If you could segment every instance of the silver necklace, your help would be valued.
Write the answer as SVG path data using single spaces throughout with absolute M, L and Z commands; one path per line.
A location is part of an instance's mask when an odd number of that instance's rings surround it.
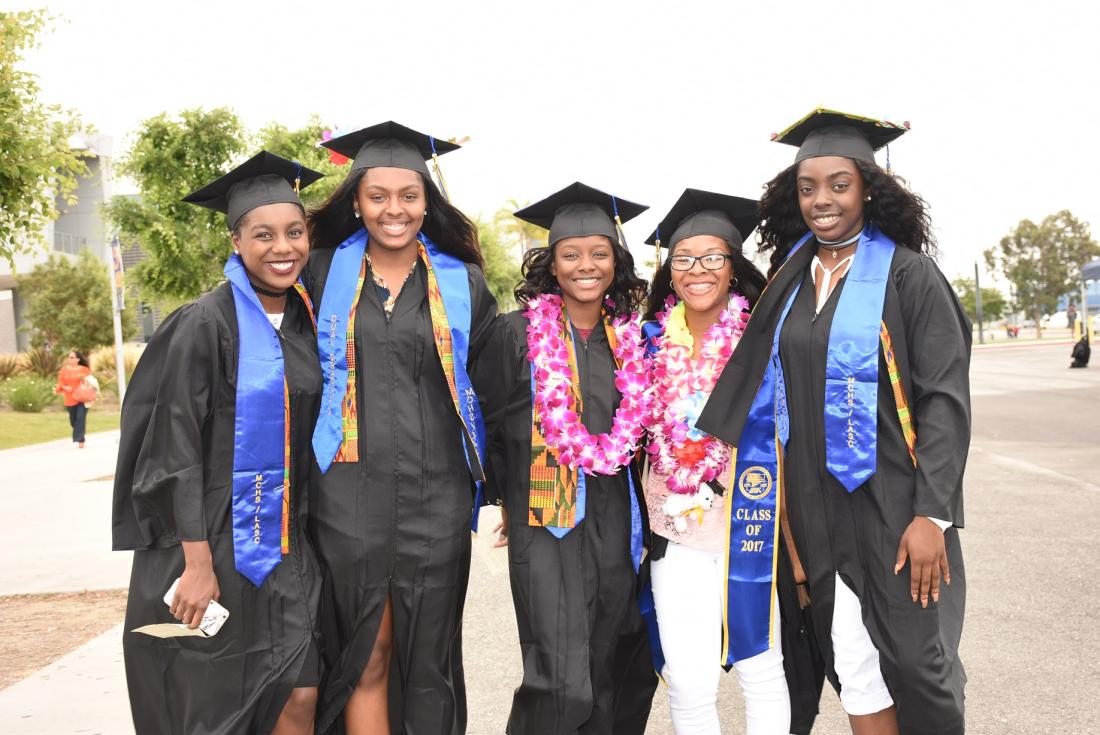
M 848 239 L 835 241 L 826 241 L 818 238 L 818 244 L 831 253 L 833 261 L 838 258 L 838 252 L 848 246 L 858 241 L 862 234 L 862 229 L 860 231 Z

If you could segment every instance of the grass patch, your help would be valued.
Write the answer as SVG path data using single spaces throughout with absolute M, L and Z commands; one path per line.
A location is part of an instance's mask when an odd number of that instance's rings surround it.
M 37 414 L 18 413 L 4 409 L 0 414 L 0 449 L 9 449 L 58 439 L 71 438 L 71 430 L 67 412 L 49 411 Z M 118 429 L 120 417 L 117 410 L 92 410 L 87 417 L 86 430 L 87 434 Z

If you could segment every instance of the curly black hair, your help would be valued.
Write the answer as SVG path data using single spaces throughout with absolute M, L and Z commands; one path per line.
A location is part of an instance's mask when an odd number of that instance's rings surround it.
M 614 277 L 606 295 L 614 305 L 612 310 L 615 317 L 626 316 L 638 310 L 643 304 L 648 284 L 636 274 L 633 257 L 629 251 L 616 241 L 611 241 L 614 260 Z M 522 266 L 523 281 L 514 289 L 514 296 L 518 303 L 525 304 L 534 297 L 548 293 L 560 294 L 561 290 L 557 278 L 550 272 L 554 258 L 555 246 L 545 246 L 531 249 L 524 256 Z
M 423 222 L 421 231 L 444 251 L 465 262 L 484 266 L 476 225 L 465 215 L 450 203 L 430 178 L 421 175 L 426 194 L 428 215 Z M 354 216 L 353 202 L 356 197 L 360 182 L 368 169 L 360 169 L 349 174 L 324 203 L 307 214 L 311 248 L 334 248 L 363 226 L 361 221 Z
M 934 257 L 939 251 L 932 231 L 927 202 L 917 194 L 909 190 L 904 180 L 874 164 L 855 159 L 855 164 L 860 172 L 865 192 L 872 199 L 864 203 L 864 221 L 872 223 L 899 245 Z M 788 255 L 792 246 L 808 229 L 799 207 L 797 188 L 798 164 L 794 164 L 781 172 L 765 185 L 765 192 L 760 201 L 758 211 L 763 221 L 759 228 L 760 252 L 771 251 L 768 277 L 773 276 Z
M 755 305 L 768 281 L 755 265 L 744 256 L 740 249 L 730 247 L 734 278 L 731 284 L 731 292 L 738 293 L 748 300 L 750 311 Z M 654 321 L 657 314 L 661 311 L 668 296 L 672 293 L 671 268 L 670 261 L 667 257 L 654 276 L 643 321 Z

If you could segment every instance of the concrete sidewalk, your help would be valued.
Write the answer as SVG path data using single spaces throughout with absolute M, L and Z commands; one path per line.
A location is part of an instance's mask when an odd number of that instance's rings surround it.
M 128 587 L 131 553 L 111 551 L 111 493 L 120 432 L 113 431 L 88 435 L 85 449 L 79 449 L 67 439 L 0 451 L 0 503 L 5 509 L 0 518 L 0 536 L 6 542 L 0 546 L 0 595 L 121 588 Z
M 106 735 L 130 735 L 134 732 L 128 702 L 122 658 L 122 626 L 118 625 L 20 682 L 0 691 L 0 732 L 24 735 L 53 735 L 63 733 Z

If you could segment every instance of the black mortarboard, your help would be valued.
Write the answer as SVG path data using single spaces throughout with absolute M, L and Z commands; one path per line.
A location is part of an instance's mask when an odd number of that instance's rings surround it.
M 799 147 L 795 161 L 796 165 L 807 158 L 825 156 L 840 156 L 875 164 L 874 153 L 909 130 L 909 122 L 895 123 L 843 113 L 822 108 L 818 108 L 783 131 L 773 135 L 771 140 Z
M 275 203 L 291 203 L 301 205 L 297 190 L 313 183 L 325 175 L 265 150 L 254 156 L 213 182 L 188 195 L 182 201 L 194 204 L 227 214 L 227 225 L 232 231 L 246 213 L 258 207 Z
M 668 248 L 670 253 L 675 244 L 686 238 L 698 235 L 711 235 L 725 240 L 733 250 L 741 250 L 743 243 L 759 223 L 756 200 L 689 188 L 685 190 L 648 239 L 647 244 Z
M 621 199 L 579 182 L 575 182 L 542 200 L 515 212 L 513 216 L 549 230 L 548 244 L 552 245 L 564 238 L 603 235 L 615 242 L 619 240 L 618 226 L 647 210 L 647 206 Z
M 323 146 L 353 159 L 351 171 L 374 167 L 392 167 L 412 170 L 430 178 L 426 160 L 459 149 L 459 145 L 421 133 L 392 121 L 387 121 L 323 142 Z

